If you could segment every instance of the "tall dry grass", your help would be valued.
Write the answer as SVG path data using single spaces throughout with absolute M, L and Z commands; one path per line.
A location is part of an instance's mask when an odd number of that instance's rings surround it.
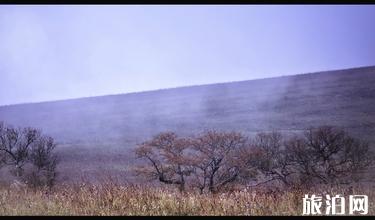
M 319 187 L 307 190 L 296 189 L 292 190 L 269 191 L 259 188 L 249 188 L 238 191 L 213 195 L 207 194 L 202 195 L 194 192 L 180 193 L 176 190 L 160 187 L 149 187 L 133 185 L 123 185 L 110 182 L 100 184 L 89 184 L 61 185 L 51 190 L 43 189 L 36 190 L 28 188 L 13 188 L 6 186 L 0 187 L 0 215 L 302 215 L 302 198 L 305 193 L 325 194 L 327 193 L 331 195 L 340 194 L 347 196 L 351 194 L 364 194 L 368 195 L 370 204 L 369 212 L 370 216 L 375 214 L 375 209 L 373 201 L 375 197 L 374 188 L 370 187 L 358 186 L 351 189 L 347 187 L 337 187 L 333 188 Z

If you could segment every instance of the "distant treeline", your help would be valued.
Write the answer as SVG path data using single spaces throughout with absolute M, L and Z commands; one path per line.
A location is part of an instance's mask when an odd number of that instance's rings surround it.
M 178 186 L 181 192 L 189 189 L 196 190 L 201 193 L 208 192 L 213 193 L 230 189 L 234 187 L 243 186 L 268 184 L 289 187 L 302 186 L 307 187 L 317 184 L 328 184 L 332 185 L 353 183 L 363 180 L 365 171 L 373 164 L 374 155 L 371 151 L 367 142 L 353 137 L 341 128 L 329 126 L 322 126 L 315 128 L 309 128 L 302 133 L 286 136 L 277 131 L 269 132 L 261 132 L 252 137 L 248 137 L 239 132 L 226 132 L 214 130 L 205 131 L 196 136 L 180 137 L 172 132 L 164 132 L 135 147 L 135 153 L 137 158 L 144 161 L 141 165 L 135 165 L 135 174 L 172 186 Z M 56 183 L 57 177 L 56 169 L 59 161 L 55 152 L 56 144 L 53 138 L 43 135 L 40 130 L 33 128 L 15 128 L 0 122 L 0 168 L 7 168 L 18 183 L 24 184 L 34 187 L 51 187 Z
M 352 137 L 342 129 L 330 126 L 322 126 L 315 128 L 310 128 L 301 134 L 285 137 L 277 131 L 266 133 L 262 132 L 251 138 L 245 136 L 239 132 L 223 132 L 212 130 L 203 132 L 196 137 L 178 137 L 174 132 L 164 132 L 137 146 L 135 153 L 139 159 L 145 160 L 147 165 L 137 166 L 136 173 L 150 179 L 166 184 L 178 186 L 180 190 L 195 189 L 202 193 L 207 192 L 213 193 L 226 190 L 235 186 L 246 186 L 254 182 L 258 185 L 267 183 L 280 185 L 286 187 L 302 186 L 307 187 L 316 184 L 344 184 L 357 182 L 363 179 L 362 173 L 371 165 L 374 157 L 370 150 L 368 143 Z

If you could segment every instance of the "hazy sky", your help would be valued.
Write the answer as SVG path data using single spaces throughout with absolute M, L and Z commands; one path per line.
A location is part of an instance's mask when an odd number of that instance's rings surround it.
M 11 6 L 1 5 L 0 10 L 0 105 L 122 93 L 190 85 L 243 80 L 343 68 L 371 65 L 375 65 L 375 6 L 250 6 L 72 6 Z

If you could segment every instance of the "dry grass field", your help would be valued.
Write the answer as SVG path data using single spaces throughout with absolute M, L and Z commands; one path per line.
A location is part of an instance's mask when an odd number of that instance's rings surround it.
M 170 188 L 140 186 L 117 184 L 112 181 L 98 185 L 87 184 L 63 185 L 56 187 L 51 191 L 41 189 L 37 190 L 26 188 L 10 188 L 4 186 L 0 188 L 0 215 L 140 215 L 145 216 L 154 215 L 302 215 L 302 199 L 305 194 L 323 195 L 328 194 L 332 196 L 340 194 L 346 197 L 353 194 L 364 194 L 369 196 L 369 215 L 375 215 L 375 206 L 373 202 L 375 198 L 374 188 L 369 186 L 337 187 L 330 188 L 322 186 L 307 190 L 298 189 L 290 190 L 271 191 L 260 188 L 248 188 L 236 191 L 216 195 L 188 192 L 183 194 Z

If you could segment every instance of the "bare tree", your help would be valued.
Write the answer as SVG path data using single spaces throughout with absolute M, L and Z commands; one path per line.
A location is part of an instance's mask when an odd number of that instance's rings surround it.
M 0 123 L 0 158 L 3 165 L 12 168 L 17 179 L 23 179 L 26 183 L 30 180 L 25 174 L 24 176 L 25 167 L 31 168 L 37 171 L 39 179 L 43 178 L 47 180 L 42 183 L 51 187 L 56 177 L 56 171 L 57 157 L 53 151 L 55 149 L 56 145 L 51 137 L 43 136 L 39 130 L 32 128 L 16 128 Z
M 39 136 L 40 138 L 40 132 L 34 129 L 30 128 L 17 129 L 10 126 L 4 126 L 0 134 L 0 151 L 3 152 L 3 161 L 5 165 L 12 166 L 14 170 L 16 177 L 20 177 L 22 174 L 24 165 L 28 162 L 29 153 L 31 145 Z
M 344 130 L 330 126 L 320 126 L 322 127 L 308 129 L 301 138 L 296 137 L 290 140 L 287 145 L 287 148 L 291 155 L 290 159 L 294 164 L 295 169 L 300 173 L 300 179 L 303 184 L 322 183 L 327 184 L 351 182 L 354 180 L 353 176 L 366 169 L 372 162 L 374 158 L 372 153 L 370 152 L 368 143 L 359 140 L 352 137 L 347 133 Z
M 56 168 L 58 161 L 58 157 L 54 154 L 54 150 L 56 147 L 56 145 L 51 137 L 41 137 L 34 142 L 30 150 L 30 155 L 29 160 L 33 166 L 32 167 L 26 178 L 30 184 L 34 186 L 34 187 L 39 186 L 46 186 L 51 187 L 54 185 L 57 175 Z
M 156 136 L 151 140 L 143 143 L 136 148 L 136 155 L 140 158 L 144 159 L 148 162 L 148 166 L 139 168 L 137 171 L 138 174 L 141 174 L 152 179 L 156 179 L 165 184 L 169 184 L 178 185 L 181 192 L 185 189 L 186 180 L 186 176 L 190 175 L 191 171 L 190 161 L 187 154 L 187 150 L 190 144 L 189 139 L 178 138 L 176 134 L 172 132 L 165 132 Z
M 6 161 L 6 152 L 2 150 L 0 150 L 0 167 L 1 169 L 4 165 L 5 167 Z M 3 144 L 2 144 L 3 142 L 1 137 L 2 137 L 5 132 L 5 126 L 3 122 L 1 120 L 0 122 L 0 149 L 2 148 Z
M 286 139 L 279 132 L 259 133 L 250 141 L 239 132 L 219 132 L 214 130 L 204 132 L 194 138 L 178 138 L 176 134 L 169 132 L 159 134 L 149 141 L 145 142 L 137 147 L 136 152 L 137 156 L 147 161 L 147 165 L 140 168 L 136 172 L 166 184 L 177 185 L 182 192 L 186 186 L 198 189 L 202 193 L 207 192 L 214 193 L 238 185 L 249 184 L 249 180 L 254 178 L 258 181 L 257 185 L 276 181 L 288 187 L 318 183 L 336 183 L 353 182 L 355 175 L 369 167 L 374 157 L 370 151 L 368 144 L 352 137 L 342 130 L 327 126 L 323 126 L 316 129 L 310 129 L 301 135 L 296 135 Z
M 200 135 L 198 138 L 194 139 L 193 144 L 195 152 L 193 163 L 195 170 L 194 174 L 195 178 L 194 185 L 199 188 L 201 193 L 207 188 L 210 192 L 215 193 L 228 184 L 240 179 L 240 175 L 245 168 L 239 151 L 244 148 L 248 140 L 240 133 L 234 132 L 229 132 L 207 131 Z
M 261 132 L 256 135 L 252 142 L 252 147 L 254 147 L 256 152 L 258 152 L 256 159 L 248 158 L 251 159 L 248 163 L 257 168 L 260 174 L 262 174 L 265 180 L 261 183 L 265 183 L 273 181 L 278 181 L 282 182 L 285 186 L 289 186 L 292 180 L 291 176 L 294 173 L 289 153 L 285 148 L 282 135 L 278 132 L 274 131 L 269 133 Z

